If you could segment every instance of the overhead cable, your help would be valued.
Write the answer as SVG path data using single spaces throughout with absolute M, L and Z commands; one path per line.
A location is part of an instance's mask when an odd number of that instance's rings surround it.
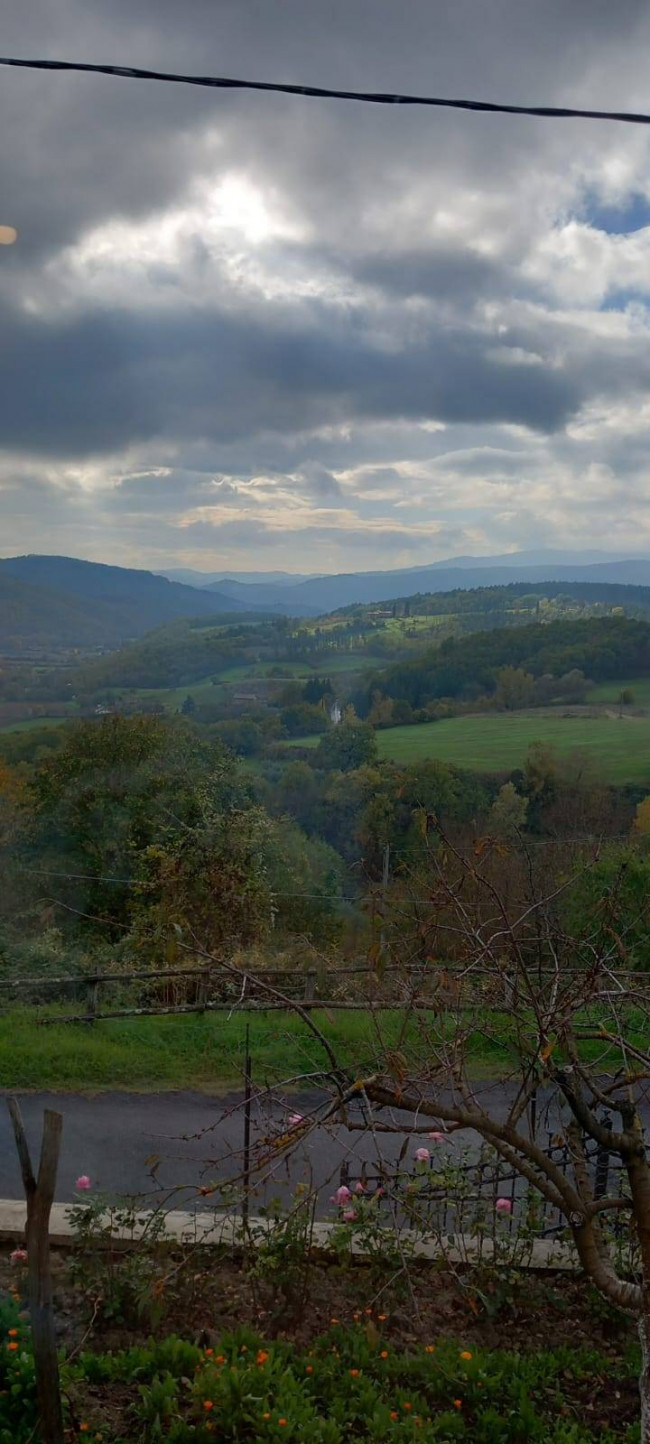
M 331 99 L 365 103 L 375 105 L 412 106 L 559 119 L 584 119 L 650 126 L 650 113 L 552 106 L 518 105 L 496 102 L 392 92 L 347 90 L 330 87 L 250 80 L 228 77 L 197 75 L 155 70 L 139 67 L 48 59 L 0 57 L 0 66 L 43 71 L 88 73 L 225 90 L 240 90 L 278 93 L 316 99 Z

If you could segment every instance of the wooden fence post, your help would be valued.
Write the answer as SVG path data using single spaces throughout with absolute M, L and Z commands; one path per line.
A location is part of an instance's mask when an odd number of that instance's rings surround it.
M 49 1239 L 49 1223 L 57 1176 L 63 1119 L 60 1113 L 45 1109 L 38 1177 L 34 1176 L 24 1125 L 17 1099 L 11 1098 L 8 1103 L 20 1164 L 27 1206 L 26 1244 L 28 1259 L 28 1297 L 37 1387 L 40 1437 L 42 1444 L 64 1444 L 64 1431 L 52 1296 Z
M 96 1012 L 97 1014 L 99 1007 L 100 983 L 96 977 L 89 981 L 87 988 L 87 1016 L 89 1024 L 94 1025 Z

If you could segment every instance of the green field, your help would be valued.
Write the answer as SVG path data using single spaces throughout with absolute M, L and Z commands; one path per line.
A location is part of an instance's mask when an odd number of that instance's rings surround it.
M 8 721 L 0 722 L 0 731 L 24 732 L 44 728 L 54 728 L 74 718 L 77 714 L 71 709 L 69 715 L 58 717 L 52 717 L 44 716 L 27 719 L 20 721 Z
M 380 756 L 407 764 L 430 756 L 474 771 L 510 771 L 524 764 L 529 745 L 542 740 L 564 755 L 577 750 L 590 757 L 603 777 L 612 782 L 650 782 L 650 718 L 594 716 L 563 716 L 555 714 L 507 714 L 466 716 L 418 726 L 388 729 L 377 734 Z
M 548 742 L 561 756 L 578 750 L 592 759 L 599 773 L 608 781 L 650 783 L 650 717 L 591 715 L 585 710 L 584 714 L 565 716 L 555 713 L 532 712 L 469 715 L 428 724 L 395 727 L 376 732 L 380 757 L 407 764 L 434 757 L 451 764 L 471 770 L 487 772 L 507 772 L 523 766 L 529 746 L 536 741 Z M 316 736 L 293 739 L 287 746 L 316 747 L 320 738 Z
M 650 706 L 650 678 L 633 678 L 628 680 L 604 682 L 596 685 L 589 691 L 587 699 L 588 703 L 611 703 L 616 704 L 621 692 L 625 690 L 629 691 L 633 694 L 634 702 L 630 705 L 642 708 Z

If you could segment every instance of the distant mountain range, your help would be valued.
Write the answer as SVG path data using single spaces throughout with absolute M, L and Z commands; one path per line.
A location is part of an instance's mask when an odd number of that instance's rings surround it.
M 227 570 L 206 573 L 187 569 L 172 569 L 159 573 L 171 580 L 196 587 L 203 588 L 225 581 L 234 581 L 246 583 L 274 583 L 290 587 L 319 575 L 321 573 L 298 574 L 281 571 L 262 572 Z
M 392 570 L 329 575 L 276 572 L 250 572 L 222 571 L 213 574 L 188 570 L 165 574 L 204 590 L 217 590 L 248 609 L 263 608 L 295 616 L 317 616 L 356 603 L 380 602 L 418 593 L 505 584 L 511 581 L 532 580 L 608 580 L 615 583 L 650 585 L 650 564 L 647 558 L 629 558 L 626 554 L 590 550 L 538 549 L 528 551 L 476 557 L 463 555 L 422 566 Z
M 490 557 L 458 557 L 424 566 L 395 570 L 306 577 L 283 573 L 235 573 L 199 587 L 146 571 L 111 566 L 64 557 L 31 555 L 0 560 L 0 650 L 13 656 L 30 649 L 57 650 L 75 647 L 115 647 L 173 619 L 257 612 L 312 618 L 357 603 L 382 602 L 421 593 L 439 592 L 520 582 L 581 581 L 650 586 L 650 559 L 597 552 L 533 551 Z M 184 571 L 180 576 L 202 578 L 207 574 Z
M 237 600 L 214 591 L 208 592 L 171 582 L 150 572 L 92 563 L 72 558 L 33 555 L 0 560 L 0 651 L 12 655 L 33 651 L 54 651 L 73 648 L 113 647 L 140 636 L 166 622 L 180 618 L 236 613 L 244 610 Z
M 604 581 L 627 585 L 650 585 L 650 558 L 627 559 L 604 554 L 583 554 L 549 553 L 520 553 L 508 556 L 479 558 L 461 557 L 419 568 L 322 576 L 301 581 L 287 589 L 286 584 L 222 580 L 218 585 L 220 591 L 248 608 L 263 607 L 285 611 L 297 616 L 317 616 L 356 603 L 379 602 L 421 593 L 499 585 L 517 581 Z

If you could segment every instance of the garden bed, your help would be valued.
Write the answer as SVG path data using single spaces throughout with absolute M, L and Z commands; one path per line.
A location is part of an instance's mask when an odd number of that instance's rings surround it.
M 408 1277 L 391 1267 L 309 1261 L 288 1249 L 258 1253 L 248 1264 L 203 1248 L 184 1252 L 165 1248 L 107 1255 L 59 1248 L 52 1253 L 56 1304 L 71 1438 L 101 1438 L 103 1444 L 223 1440 L 286 1439 L 341 1444 L 349 1439 L 473 1440 L 480 1444 L 596 1444 L 632 1443 L 638 1410 L 635 1328 L 625 1316 L 608 1308 L 581 1279 L 565 1275 L 520 1273 L 515 1269 L 449 1270 L 440 1265 L 409 1265 Z M 6 1249 L 0 1257 L 5 1378 L 0 1387 L 0 1444 L 26 1444 L 33 1423 L 33 1390 L 21 1267 L 12 1266 Z M 32 1423 L 20 1433 L 16 1405 Z

